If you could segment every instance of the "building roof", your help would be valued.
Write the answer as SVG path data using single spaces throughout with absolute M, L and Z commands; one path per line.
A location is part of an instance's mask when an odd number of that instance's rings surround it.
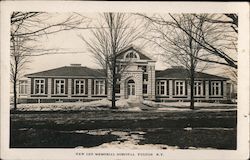
M 170 69 L 163 70 L 159 70 L 157 71 L 156 69 L 156 78 L 160 78 L 175 79 L 185 79 L 189 78 L 188 71 L 186 69 L 182 68 L 168 68 Z M 195 78 L 206 79 L 216 79 L 227 80 L 228 78 L 223 77 L 214 75 L 201 72 L 196 72 L 195 77 Z
M 76 66 L 72 65 L 74 66 L 66 66 L 49 70 L 44 71 L 30 74 L 27 74 L 26 77 L 53 77 L 57 76 L 66 77 L 78 76 L 93 77 L 100 78 L 105 77 L 105 74 L 103 69 L 94 69 L 86 67 L 80 66 Z
M 135 48 L 137 47 L 131 46 L 125 49 L 119 53 L 117 59 L 123 59 L 124 55 L 128 52 L 126 51 L 132 50 L 139 54 L 141 60 L 153 60 L 147 56 L 140 51 L 138 51 L 140 50 Z
M 105 77 L 105 73 L 103 69 L 94 69 L 82 66 L 73 65 L 71 66 L 66 66 L 53 69 L 39 72 L 25 75 L 27 77 L 88 77 L 99 78 L 103 78 Z M 170 69 L 162 70 L 156 70 L 156 78 L 161 79 L 159 78 L 174 79 L 187 79 L 188 77 L 188 71 L 183 68 L 168 68 Z M 207 79 L 214 79 L 227 80 L 228 78 L 223 77 L 209 74 L 200 72 L 196 72 L 196 78 Z

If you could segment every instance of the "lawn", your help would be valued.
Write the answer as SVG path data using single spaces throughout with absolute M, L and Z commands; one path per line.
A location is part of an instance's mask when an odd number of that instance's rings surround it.
M 223 111 L 201 110 L 190 111 L 192 110 L 174 111 L 170 110 L 164 111 L 134 111 L 104 110 L 88 111 L 17 111 L 11 113 L 11 132 L 10 147 L 15 148 L 28 148 L 32 147 L 37 148 L 73 148 L 77 147 L 90 148 L 90 147 L 99 148 L 113 147 L 118 148 L 133 148 L 137 149 L 151 147 L 149 148 L 169 149 L 173 148 L 184 149 L 236 149 L 236 127 L 237 121 L 236 114 L 236 110 Z

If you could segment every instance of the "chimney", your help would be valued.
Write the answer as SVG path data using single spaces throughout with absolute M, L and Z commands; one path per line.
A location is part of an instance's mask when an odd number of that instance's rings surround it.
M 70 66 L 75 67 L 81 67 L 81 64 L 70 64 Z

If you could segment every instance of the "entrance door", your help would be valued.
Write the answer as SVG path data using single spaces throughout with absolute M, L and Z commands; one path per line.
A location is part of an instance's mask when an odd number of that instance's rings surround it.
M 128 98 L 136 97 L 135 96 L 135 82 L 133 80 L 129 80 L 128 82 L 127 91 Z

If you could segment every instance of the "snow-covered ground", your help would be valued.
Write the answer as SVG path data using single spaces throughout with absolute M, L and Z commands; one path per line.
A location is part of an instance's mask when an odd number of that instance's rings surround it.
M 17 110 L 24 111 L 56 111 L 75 110 L 101 110 L 110 109 L 111 107 L 111 101 L 107 99 L 101 99 L 103 100 L 98 100 L 87 102 L 78 102 L 52 103 L 38 103 L 18 104 L 17 106 Z M 140 111 L 140 108 L 138 107 L 130 107 L 130 105 L 128 103 L 131 101 L 129 100 L 121 99 L 116 101 L 116 107 L 121 110 L 136 111 Z M 10 107 L 13 108 L 13 107 L 14 106 Z
M 104 130 L 85 130 L 81 131 L 74 131 L 77 133 L 84 133 L 92 135 L 105 135 L 109 134 L 118 136 L 119 138 L 118 137 L 117 141 L 113 141 L 108 143 L 104 143 L 98 146 L 92 148 L 99 149 L 106 149 L 104 148 L 113 149 L 111 148 L 116 149 L 168 149 L 172 150 L 179 149 L 179 147 L 177 146 L 171 146 L 163 144 L 139 144 L 140 140 L 143 140 L 145 132 L 139 131 L 122 131 Z M 204 148 L 190 147 L 187 149 L 196 149 L 194 150 L 201 149 L 205 150 L 210 149 L 214 149 L 212 148 Z M 76 148 L 83 148 L 85 147 L 79 146 Z
M 150 106 L 155 107 L 163 106 L 182 107 L 189 107 L 190 103 L 191 102 L 157 102 L 146 100 L 144 100 L 143 103 Z M 234 107 L 237 105 L 235 104 L 231 104 L 215 103 L 210 103 L 200 102 L 196 102 L 194 103 L 196 107 L 209 107 L 218 106 L 216 107 L 223 106 L 229 106 Z
M 190 103 L 191 102 L 157 102 L 146 100 L 145 99 L 142 103 L 148 106 L 155 108 L 159 111 L 187 111 L 191 109 L 189 109 Z M 237 104 L 232 104 L 214 103 L 196 102 L 194 104 L 195 108 L 204 111 L 225 111 L 236 110 L 236 108 Z
M 24 111 L 57 111 L 78 110 L 106 110 L 111 108 L 111 101 L 107 99 L 101 99 L 103 100 L 98 100 L 87 102 L 68 102 L 62 103 L 40 103 L 18 104 L 17 106 L 17 110 Z M 116 101 L 116 105 L 118 109 L 118 110 L 125 111 L 141 111 L 144 106 L 144 110 L 145 109 L 145 105 L 152 110 L 157 111 L 189 111 L 189 103 L 187 102 L 165 102 L 163 103 L 145 100 L 141 102 L 129 99 L 120 99 Z M 232 104 L 210 103 L 200 103 L 196 102 L 194 106 L 200 109 L 198 110 L 209 111 L 223 111 L 236 110 L 236 104 Z M 225 106 L 228 108 L 223 108 L 223 106 Z M 11 109 L 13 108 L 12 106 Z

